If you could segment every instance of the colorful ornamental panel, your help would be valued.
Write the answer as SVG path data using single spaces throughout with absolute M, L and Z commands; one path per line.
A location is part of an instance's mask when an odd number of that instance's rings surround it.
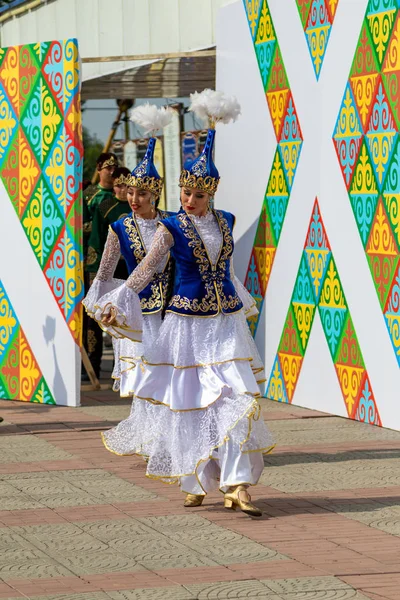
M 56 403 L 44 378 L 26 337 L 1 281 L 0 282 L 0 399 L 15 399 L 23 401 L 51 404 Z
M 339 0 L 296 0 L 297 5 L 300 17 L 305 33 L 306 39 L 315 73 L 317 79 L 319 79 L 328 44 L 331 31 L 337 11 Z
M 318 201 L 316 200 L 291 300 L 277 354 L 271 372 L 266 396 L 280 402 L 292 402 L 311 332 L 316 310 L 318 310 L 326 339 L 336 372 L 349 418 L 370 424 L 381 425 L 381 421 L 369 378 L 365 365 L 332 252 L 321 217 Z
M 333 139 L 354 215 L 381 307 L 399 366 L 400 362 L 400 142 L 399 134 L 400 116 L 400 13 L 398 0 L 369 0 L 348 82 L 333 135 Z
M 77 344 L 81 344 L 83 283 L 81 227 L 81 189 L 83 154 L 80 109 L 80 82 L 78 49 L 76 40 L 60 41 L 0 49 L 0 176 L 45 278 Z
M 269 280 L 297 168 L 303 140 L 294 102 L 287 77 L 267 0 L 244 0 L 244 4 L 265 94 L 277 141 L 277 146 L 262 207 L 245 281 L 245 285 L 254 298 L 260 315 Z M 254 336 L 258 325 L 258 319 L 252 319 L 250 325 Z

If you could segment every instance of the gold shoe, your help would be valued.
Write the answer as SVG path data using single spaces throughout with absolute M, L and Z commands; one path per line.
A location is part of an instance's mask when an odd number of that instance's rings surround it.
M 196 507 L 201 506 L 204 499 L 204 495 L 196 495 L 187 493 L 185 501 L 184 504 L 185 507 Z
M 254 505 L 249 501 L 251 499 L 247 491 L 247 487 L 243 485 L 239 485 L 231 491 L 226 493 L 224 496 L 224 507 L 228 509 L 235 510 L 238 508 L 247 514 L 254 517 L 258 517 L 262 516 L 262 512 Z M 249 500 L 242 500 L 240 497 L 240 492 L 245 492 Z

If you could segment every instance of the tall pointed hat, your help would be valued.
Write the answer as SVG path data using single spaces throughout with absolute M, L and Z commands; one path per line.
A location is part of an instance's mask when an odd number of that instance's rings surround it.
M 158 173 L 154 163 L 154 154 L 156 142 L 155 134 L 158 130 L 162 129 L 171 122 L 173 114 L 171 109 L 162 107 L 160 108 L 155 105 L 151 105 L 148 103 L 134 108 L 131 112 L 130 117 L 132 121 L 144 129 L 144 133 L 151 134 L 145 155 L 140 163 L 135 167 L 131 173 L 129 184 L 131 186 L 143 189 L 152 192 L 158 199 L 162 191 L 164 180 Z
M 202 151 L 196 159 L 185 164 L 180 176 L 179 186 L 198 189 L 208 193 L 212 198 L 217 190 L 220 178 L 219 172 L 213 160 L 213 152 L 215 136 L 215 127 L 218 122 L 227 123 L 231 121 L 236 121 L 240 113 L 240 106 L 235 97 L 225 95 L 221 92 L 206 89 L 203 92 L 190 95 L 191 101 L 189 110 L 195 113 L 195 115 L 201 119 L 207 119 L 209 127 L 206 142 Z

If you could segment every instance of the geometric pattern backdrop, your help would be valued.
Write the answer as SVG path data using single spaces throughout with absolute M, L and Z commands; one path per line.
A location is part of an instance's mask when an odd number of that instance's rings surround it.
M 399 135 L 400 119 L 400 0 L 370 0 L 367 9 L 333 136 L 335 147 L 357 226 L 397 361 L 400 367 L 400 139 Z
M 83 155 L 81 126 L 79 60 L 77 40 L 65 40 L 6 48 L 0 48 L 0 176 L 47 282 L 77 344 L 81 345 L 82 315 L 81 300 L 83 295 L 81 221 L 81 188 Z
M 245 285 L 255 300 L 259 313 L 258 317 L 249 321 L 253 336 L 256 331 L 266 292 L 296 172 L 303 140 L 293 98 L 271 16 L 267 0 L 244 0 L 245 8 L 264 91 L 277 142 L 277 146 L 262 206 L 245 280 Z
M 0 399 L 17 399 L 23 401 L 55 404 L 55 401 L 43 376 L 23 330 L 20 324 L 2 283 L 0 280 Z
M 315 73 L 317 80 L 319 78 L 329 39 L 339 1 L 340 0 L 296 0 L 296 2 L 301 20 L 305 33 L 306 39 Z
M 77 345 L 81 347 L 83 282 L 82 269 L 82 193 L 81 189 L 83 154 L 80 105 L 80 69 L 77 40 L 69 39 L 64 41 L 56 41 L 0 49 L 0 177 L 43 275 Z M 0 396 L 29 401 L 54 402 L 20 324 L 4 287 L 0 283 Z
M 302 256 L 282 335 L 270 376 L 266 396 L 280 402 L 292 402 L 312 329 L 316 310 L 318 310 L 325 336 L 338 379 L 349 418 L 376 425 L 381 425 L 381 421 L 370 382 L 333 255 L 321 216 L 317 199 L 313 210 Z

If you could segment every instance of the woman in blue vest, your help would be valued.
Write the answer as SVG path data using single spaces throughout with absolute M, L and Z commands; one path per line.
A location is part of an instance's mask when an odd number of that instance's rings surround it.
M 175 261 L 173 294 L 155 346 L 138 362 L 131 380 L 133 400 L 131 415 L 115 428 L 103 433 L 103 441 L 109 450 L 121 455 L 140 454 L 148 456 L 147 476 L 169 483 L 178 482 L 186 495 L 185 506 L 200 506 L 207 492 L 218 486 L 224 494 L 225 508 L 239 509 L 252 516 L 261 516 L 261 511 L 251 503 L 248 487 L 257 483 L 263 469 L 263 454 L 272 448 L 271 437 L 260 415 L 258 383 L 263 382 L 263 366 L 246 322 L 246 310 L 254 310 L 254 301 L 234 276 L 232 263 L 234 215 L 221 210 L 211 210 L 209 204 L 217 189 L 219 175 L 212 158 L 216 122 L 235 120 L 241 111 L 236 101 L 217 92 L 208 90 L 193 96 L 191 109 L 199 116 L 209 116 L 211 126 L 201 155 L 182 171 L 180 179 L 182 211 L 175 216 L 162 220 L 147 256 L 124 284 L 100 299 L 95 317 L 111 332 L 121 332 L 127 328 L 140 338 L 141 316 L 138 295 L 146 286 L 170 252 Z
M 129 275 L 140 264 L 151 246 L 159 222 L 175 213 L 160 210 L 158 206 L 164 179 L 160 177 L 154 164 L 154 154 L 156 139 L 151 136 L 144 158 L 128 177 L 120 176 L 114 184 L 127 186 L 127 198 L 132 212 L 122 217 L 110 225 L 106 243 L 98 272 L 90 290 L 83 303 L 89 315 L 95 314 L 97 301 L 106 293 L 120 286 L 123 280 L 113 278 L 115 270 L 122 255 L 125 260 Z M 166 256 L 147 285 L 139 294 L 141 311 L 143 315 L 143 340 L 145 345 L 152 347 L 159 330 L 171 287 L 172 261 Z M 143 345 L 135 342 L 135 336 L 113 335 L 113 343 L 115 360 L 112 377 L 115 381 L 113 390 L 120 391 L 121 396 L 130 396 L 130 378 L 137 359 L 141 357 L 145 350 Z M 147 132 L 160 130 L 171 121 L 171 112 L 152 105 L 144 105 L 133 110 L 131 116 L 134 122 L 143 126 Z

